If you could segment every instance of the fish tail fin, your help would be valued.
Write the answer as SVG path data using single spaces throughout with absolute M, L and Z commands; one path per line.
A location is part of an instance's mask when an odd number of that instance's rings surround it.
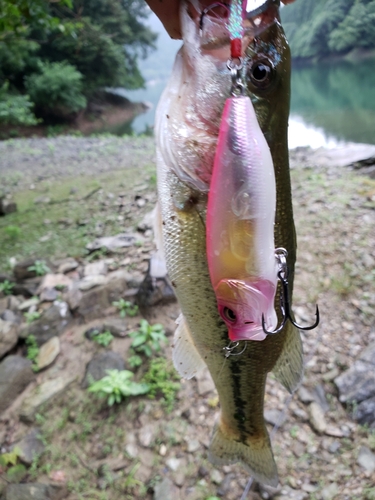
M 226 435 L 219 423 L 215 426 L 209 450 L 209 460 L 216 465 L 227 465 L 233 463 L 240 462 L 254 479 L 262 483 L 275 487 L 278 485 L 278 478 L 277 467 L 273 455 L 268 434 L 266 430 L 263 439 L 254 439 L 248 438 L 246 442 L 240 442 Z

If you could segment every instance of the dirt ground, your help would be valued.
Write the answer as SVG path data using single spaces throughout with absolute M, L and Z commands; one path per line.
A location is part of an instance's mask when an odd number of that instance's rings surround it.
M 273 377 L 269 376 L 265 404 L 270 433 L 276 420 L 278 428 L 272 439 L 281 485 L 275 490 L 254 484 L 247 498 L 275 498 L 305 500 L 375 500 L 375 472 L 371 475 L 356 462 L 361 445 L 375 451 L 375 431 L 359 425 L 351 418 L 351 410 L 340 403 L 334 379 L 351 365 L 365 347 L 375 340 L 375 182 L 352 171 L 329 166 L 318 167 L 311 163 L 308 149 L 291 152 L 291 171 L 298 249 L 294 297 L 294 308 L 298 320 L 309 322 L 314 315 L 315 303 L 319 304 L 322 322 L 316 330 L 302 333 L 306 363 L 302 389 L 291 398 Z M 206 500 L 211 497 L 240 500 L 249 478 L 238 465 L 214 468 L 206 458 L 211 433 L 219 408 L 216 391 L 206 373 L 190 382 L 182 380 L 172 411 L 167 411 L 162 399 L 135 398 L 110 409 L 80 388 L 79 382 L 83 375 L 86 363 L 94 353 L 103 348 L 89 344 L 82 335 L 88 325 L 79 325 L 62 334 L 62 352 L 52 370 L 74 370 L 78 379 L 61 398 L 38 413 L 37 424 L 42 430 L 47 447 L 45 453 L 32 465 L 26 481 L 66 481 L 70 491 L 68 499 L 152 499 L 156 485 L 166 477 L 170 479 L 168 495 L 157 499 Z M 142 175 L 146 175 L 149 183 L 150 170 L 142 169 L 143 162 L 154 161 L 152 143 L 146 138 L 143 145 L 132 146 L 128 139 L 110 138 L 100 139 L 56 138 L 34 142 L 18 141 L 0 144 L 4 154 L 0 169 L 7 191 L 17 193 L 38 182 L 38 178 L 88 175 L 106 171 L 116 173 L 135 158 L 125 152 L 128 146 L 137 152 L 137 182 L 142 184 Z M 170 341 L 162 353 L 170 360 L 174 321 L 180 313 L 176 304 L 151 309 L 146 315 L 150 323 L 163 323 Z M 4 442 L 10 443 L 26 432 L 25 424 L 18 422 L 16 403 L 6 423 Z M 325 407 L 323 432 L 316 428 L 306 391 L 320 395 L 321 406 Z M 108 348 L 126 355 L 130 342 L 129 338 L 115 340 Z M 128 319 L 127 331 L 133 331 L 140 317 Z M 104 155 L 96 141 L 106 141 Z M 52 149 L 56 162 L 45 161 Z M 37 375 L 39 382 L 49 375 L 43 372 Z M 15 183 L 14 176 L 18 171 L 21 175 Z M 24 153 L 28 148 L 34 150 L 33 154 Z M 94 162 L 89 157 L 96 150 Z

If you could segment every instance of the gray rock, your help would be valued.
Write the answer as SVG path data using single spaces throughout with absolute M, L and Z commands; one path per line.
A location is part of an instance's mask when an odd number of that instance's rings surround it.
M 168 468 L 173 471 L 176 472 L 176 470 L 180 467 L 181 463 L 181 459 L 179 458 L 173 457 L 169 457 L 171 458 L 167 458 L 166 462 L 165 462 Z
M 368 425 L 373 429 L 375 426 L 375 397 L 372 397 L 358 404 L 355 408 L 353 414 L 353 418 L 363 425 Z
M 105 285 L 94 288 L 88 291 L 83 294 L 78 309 L 78 313 L 82 316 L 85 321 L 90 321 L 102 317 L 104 311 L 112 305 L 112 302 L 117 300 L 122 297 L 127 289 L 127 283 L 125 278 L 112 279 Z
M 298 390 L 298 397 L 301 402 L 305 404 L 308 404 L 314 401 L 314 395 L 307 389 L 303 386 L 301 386 Z
M 350 369 L 345 372 L 335 379 L 335 383 L 339 390 L 341 403 L 342 402 L 354 401 L 359 402 L 369 398 L 375 395 L 375 370 L 373 370 L 373 360 L 375 357 L 375 343 L 372 343 L 362 352 L 359 358 Z
M 15 314 L 11 309 L 6 309 L 1 315 L 1 319 L 7 322 L 13 323 L 15 324 L 19 324 L 21 323 L 21 319 L 20 315 Z
M 371 426 L 375 425 L 375 371 L 373 368 L 373 359 L 375 359 L 375 343 L 372 343 L 362 352 L 358 360 L 346 371 L 339 376 L 334 381 L 339 391 L 339 397 L 341 402 L 353 402 L 357 403 L 354 417 L 361 423 L 367 423 Z
M 19 356 L 7 356 L 0 364 L 0 413 L 5 410 L 35 377 L 31 367 L 31 361 Z
M 24 328 L 20 334 L 23 339 L 30 335 L 34 335 L 39 346 L 46 342 L 51 338 L 62 333 L 64 329 L 68 326 L 72 318 L 67 303 L 62 301 L 55 301 L 51 307 L 44 312 L 41 318 L 31 323 Z
M 321 492 L 322 498 L 324 500 L 331 500 L 336 497 L 336 496 L 339 492 L 339 487 L 337 483 L 331 483 L 331 484 L 323 488 Z
M 40 295 L 40 301 L 43 302 L 54 302 L 58 297 L 58 291 L 54 288 L 44 288 Z
M 375 162 L 375 146 L 372 145 L 348 143 L 338 148 L 334 148 L 330 149 L 320 148 L 311 153 L 310 160 L 314 165 L 345 167 L 352 166 L 373 165 Z
M 106 370 L 110 369 L 125 370 L 125 363 L 123 358 L 118 354 L 112 351 L 108 351 L 103 353 L 96 356 L 88 363 L 82 385 L 83 388 L 87 388 L 92 381 L 96 381 L 102 379 L 106 374 Z
M 155 486 L 153 500 L 175 500 L 179 497 L 178 490 L 171 480 L 166 476 L 162 481 Z
M 55 336 L 50 339 L 45 343 L 41 346 L 36 360 L 38 368 L 41 370 L 53 363 L 60 352 L 60 342 L 59 337 Z
M 29 278 L 22 281 L 22 283 L 16 283 L 12 291 L 15 295 L 21 295 L 27 297 L 32 297 L 36 295 L 42 279 L 40 276 L 36 276 L 38 277 Z
M 375 471 L 375 454 L 368 448 L 364 446 L 361 446 L 358 456 L 357 461 L 358 464 L 371 474 Z
M 264 413 L 264 417 L 267 423 L 268 423 L 274 426 L 281 427 L 284 423 L 286 419 L 286 412 L 281 411 L 277 410 L 266 410 Z
M 98 261 L 85 265 L 84 270 L 84 275 L 85 277 L 92 276 L 103 275 L 107 275 L 108 271 L 108 267 L 105 261 L 101 260 L 103 261 Z
M 70 258 L 66 259 L 65 259 L 61 262 L 60 260 L 58 267 L 58 273 L 64 274 L 74 270 L 79 266 L 79 264 L 75 259 Z
M 17 263 L 16 264 L 13 269 L 13 273 L 15 278 L 20 281 L 25 280 L 25 279 L 35 277 L 36 275 L 35 271 L 32 271 L 28 269 L 32 266 L 34 266 L 35 262 L 38 259 L 27 259 L 27 260 Z
M 0 319 L 0 358 L 4 356 L 7 353 L 17 344 L 18 340 L 18 326 L 14 323 L 6 321 Z
M 329 409 L 329 405 L 327 401 L 324 388 L 322 384 L 319 384 L 314 387 L 314 398 L 316 402 L 317 402 L 324 412 L 324 413 L 328 411 Z
M 13 295 L 11 295 L 8 299 L 8 309 L 14 312 L 16 312 L 18 311 L 18 307 L 21 303 L 21 302 L 20 298 Z
M 38 288 L 37 293 L 39 294 L 45 289 L 52 289 L 60 286 L 61 287 L 67 287 L 71 286 L 72 282 L 72 281 L 69 277 L 64 274 L 55 274 L 47 273 L 43 278 Z
M 44 403 L 49 402 L 64 392 L 75 379 L 75 375 L 68 374 L 57 378 L 48 380 L 47 380 L 35 388 L 25 399 L 22 404 L 19 415 L 21 420 L 28 423 L 33 422 L 35 414 Z
M 324 416 L 324 412 L 319 404 L 315 402 L 312 402 L 309 407 L 309 419 L 310 423 L 314 430 L 320 434 L 324 433 L 327 427 L 327 424 Z
M 18 455 L 21 461 L 26 465 L 30 466 L 32 463 L 35 457 L 42 454 L 45 448 L 40 433 L 39 429 L 33 427 L 26 436 L 12 446 L 12 449 L 18 448 Z
M 2 197 L 1 199 L 0 197 L 0 215 L 7 215 L 9 214 L 17 211 L 17 205 L 13 200 L 7 199 Z
M 81 291 L 79 289 L 78 284 L 73 284 L 73 285 L 63 296 L 64 300 L 68 303 L 70 310 L 73 311 L 77 310 L 80 304 L 83 295 Z
M 135 233 L 122 233 L 115 236 L 98 238 L 92 242 L 86 245 L 87 250 L 91 252 L 96 250 L 105 249 L 111 252 L 115 252 L 120 249 L 129 247 L 134 245 L 138 241 L 142 239 L 142 237 Z
M 107 318 L 103 323 L 103 331 L 110 331 L 110 332 L 113 336 L 121 338 L 125 336 L 126 334 L 126 319 L 124 318 Z
M 33 297 L 29 299 L 24 301 L 18 306 L 18 310 L 22 312 L 28 311 L 31 307 L 38 305 L 40 301 L 39 301 L 38 297 Z
M 165 261 L 161 256 L 159 251 L 151 256 L 147 273 L 143 281 L 140 285 L 137 297 L 137 302 L 144 307 L 151 307 L 158 304 L 167 304 L 176 301 L 176 299 L 172 285 L 168 279 Z
M 329 446 L 328 450 L 331 454 L 335 454 L 341 447 L 341 445 L 340 441 L 336 440 Z
M 79 285 L 79 289 L 82 291 L 86 291 L 98 286 L 105 285 L 107 282 L 107 277 L 103 275 L 97 274 L 99 275 L 94 275 L 86 276 L 80 281 Z
M 9 484 L 6 490 L 4 500 L 61 500 L 67 496 L 68 492 L 66 487 L 62 485 L 58 485 L 35 483 L 27 483 L 25 484 Z

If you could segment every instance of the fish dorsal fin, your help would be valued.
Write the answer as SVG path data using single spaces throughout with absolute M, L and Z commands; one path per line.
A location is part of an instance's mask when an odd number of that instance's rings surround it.
M 177 327 L 174 335 L 173 360 L 174 365 L 180 376 L 186 379 L 190 379 L 206 366 L 199 354 L 194 342 L 185 318 L 182 314 L 176 319 Z
M 303 375 L 303 354 L 302 343 L 299 330 L 288 321 L 286 325 L 285 340 L 282 351 L 273 369 L 274 375 L 289 392 L 292 393 L 296 390 L 302 381 Z

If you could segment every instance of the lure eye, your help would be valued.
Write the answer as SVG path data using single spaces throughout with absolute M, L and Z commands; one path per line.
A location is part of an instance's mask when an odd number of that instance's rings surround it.
M 227 307 L 224 307 L 222 311 L 223 318 L 230 322 L 234 323 L 237 319 L 237 317 L 234 311 L 231 309 Z
M 267 59 L 257 59 L 252 62 L 248 68 L 247 74 L 248 78 L 254 86 L 258 88 L 263 89 L 267 88 L 271 84 L 273 77 L 274 71 L 274 67 L 271 61 Z

